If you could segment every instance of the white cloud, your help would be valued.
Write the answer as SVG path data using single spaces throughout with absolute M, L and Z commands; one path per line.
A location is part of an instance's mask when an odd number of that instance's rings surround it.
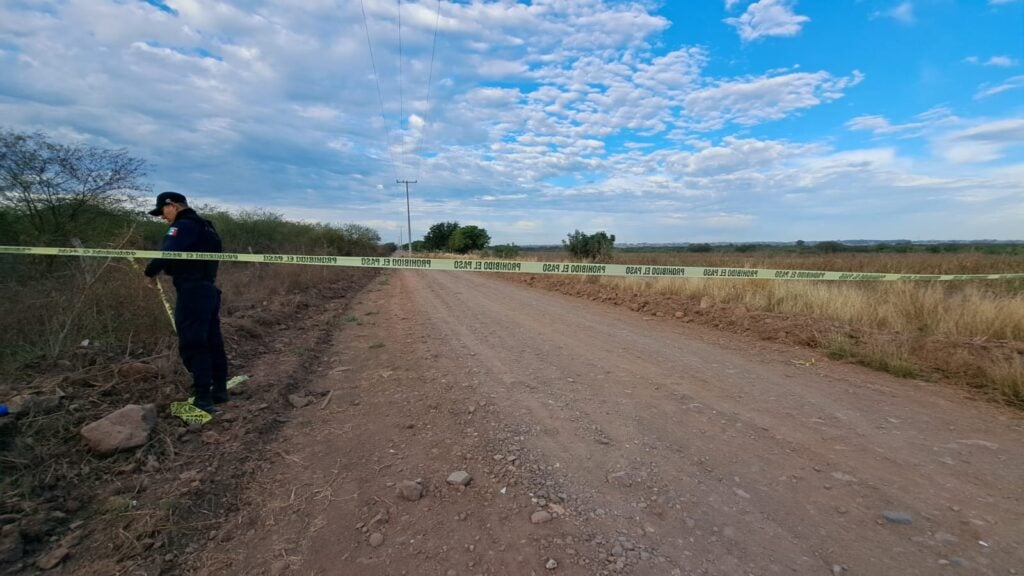
M 984 64 L 987 66 L 1006 67 L 1010 67 L 1015 66 L 1017 62 L 1013 59 L 1007 56 L 1003 55 L 993 56 Z
M 994 67 L 1002 67 L 1006 68 L 1015 66 L 1018 64 L 1017 60 L 1005 55 L 996 55 L 983 62 L 976 56 L 970 56 L 963 59 L 964 63 Z
M 726 82 L 694 92 L 683 99 L 687 115 L 693 118 L 698 127 L 708 129 L 719 128 L 729 121 L 742 125 L 753 125 L 764 121 L 780 119 L 795 111 L 839 99 L 844 95 L 843 91 L 861 82 L 864 76 L 857 70 L 851 76 L 835 77 L 825 71 L 814 73 L 792 73 L 775 76 L 766 76 Z
M 798 35 L 804 24 L 810 21 L 809 17 L 796 14 L 793 10 L 794 0 L 760 0 L 749 6 L 742 16 L 728 18 L 723 21 L 735 27 L 743 41 L 751 41 L 764 37 L 776 36 L 785 37 Z
M 948 161 L 958 163 L 980 163 L 994 161 L 1004 157 L 1008 148 L 1024 145 L 1024 118 L 1012 118 L 981 124 L 973 127 L 952 132 L 943 136 L 936 141 L 936 146 L 940 154 Z
M 892 18 L 904 24 L 913 24 L 915 21 L 915 17 L 912 3 L 909 1 L 905 1 L 891 9 L 884 12 L 885 16 Z
M 849 129 L 855 131 L 870 131 L 876 136 L 895 134 L 905 137 L 915 137 L 924 134 L 928 129 L 957 123 L 959 120 L 948 107 L 936 107 L 916 116 L 914 122 L 908 122 L 900 124 L 892 124 L 886 117 L 879 115 L 861 115 L 850 120 L 844 125 Z
M 1024 75 L 1020 75 L 1009 78 L 1003 82 L 994 86 L 986 85 L 981 86 L 973 99 L 981 99 L 993 96 L 1013 89 L 1024 88 Z

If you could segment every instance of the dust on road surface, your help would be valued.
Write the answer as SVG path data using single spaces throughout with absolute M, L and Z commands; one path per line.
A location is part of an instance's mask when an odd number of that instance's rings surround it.
M 361 296 L 335 340 L 326 370 L 315 378 L 315 402 L 296 410 L 277 445 L 266 449 L 269 467 L 245 494 L 233 538 L 210 546 L 203 560 L 210 574 L 461 574 L 811 575 L 1024 574 L 1024 421 L 1019 412 L 963 399 L 955 390 L 890 376 L 818 357 L 808 349 L 770 344 L 535 289 L 487 275 L 400 271 L 383 276 Z M 423 497 L 410 501 L 398 491 L 403 482 L 419 482 Z M 453 471 L 467 471 L 473 479 L 465 489 L 445 481 Z

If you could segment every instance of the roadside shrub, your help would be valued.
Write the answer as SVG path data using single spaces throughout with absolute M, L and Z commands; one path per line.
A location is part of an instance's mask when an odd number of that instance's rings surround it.
M 615 236 L 602 231 L 589 235 L 579 230 L 568 235 L 568 239 L 562 241 L 564 249 L 575 258 L 597 261 L 606 259 L 610 257 L 614 246 Z

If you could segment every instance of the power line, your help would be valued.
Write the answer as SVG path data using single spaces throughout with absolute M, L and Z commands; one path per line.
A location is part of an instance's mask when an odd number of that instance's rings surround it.
M 403 83 L 403 72 L 402 37 L 401 7 L 401 0 L 398 0 L 398 45 L 399 49 L 398 53 L 399 61 L 399 83 L 400 105 L 399 130 L 402 130 L 404 120 L 405 122 L 404 106 Z
M 431 57 L 428 75 L 426 99 L 425 103 L 429 109 L 430 98 L 432 89 L 432 73 L 435 59 L 439 24 L 441 0 L 437 0 L 436 8 L 435 25 L 432 46 Z M 426 112 L 424 115 L 424 132 L 421 138 L 422 142 L 426 140 L 426 132 L 430 126 L 426 121 Z M 423 161 L 421 154 L 417 172 L 417 179 L 422 171 Z M 427 147 L 423 146 L 424 150 Z
M 381 118 L 384 126 L 387 150 L 391 163 L 392 169 L 396 179 L 398 178 L 397 166 L 393 155 L 389 130 L 387 128 L 387 123 L 382 92 L 380 84 L 380 78 L 375 65 L 375 60 L 368 28 L 368 21 L 366 13 L 364 0 L 360 0 L 364 25 L 372 67 L 376 84 L 380 109 Z

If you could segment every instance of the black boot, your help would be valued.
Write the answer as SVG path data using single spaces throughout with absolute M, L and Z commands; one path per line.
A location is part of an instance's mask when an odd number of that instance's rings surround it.
M 221 404 L 229 402 L 229 393 L 225 384 L 221 383 L 222 384 L 214 384 L 211 396 L 212 402 L 215 404 Z
M 193 402 L 194 406 L 212 415 L 221 412 L 215 405 L 209 393 L 205 394 L 197 394 Z

